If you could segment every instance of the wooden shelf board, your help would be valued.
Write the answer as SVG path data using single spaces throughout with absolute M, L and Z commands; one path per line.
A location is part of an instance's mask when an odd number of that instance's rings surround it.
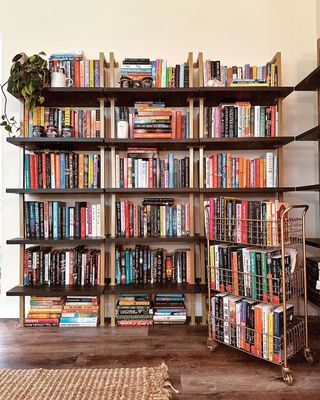
M 198 193 L 200 189 L 196 188 L 143 188 L 106 188 L 104 193 L 115 194 L 138 194 L 136 195 L 144 194 L 159 194 L 163 196 L 163 195 L 168 194 L 187 194 Z
M 316 141 L 320 140 L 320 125 L 317 126 L 303 133 L 296 136 L 295 140 L 298 141 Z
M 173 293 L 204 293 L 204 285 L 207 291 L 207 285 L 195 284 L 167 284 L 151 284 L 141 285 L 137 284 L 117 285 L 109 285 L 105 287 L 104 294 L 108 295 L 127 294 L 150 294 Z
M 306 238 L 306 245 L 313 247 L 315 247 L 320 248 L 320 238 Z
M 36 245 L 36 244 L 44 246 L 53 245 L 61 246 L 62 245 L 72 246 L 83 245 L 92 246 L 104 243 L 105 239 L 104 237 L 100 237 L 80 239 L 70 238 L 72 239 L 39 239 L 21 238 L 19 237 L 17 238 L 10 239 L 5 243 L 10 244 L 23 244 L 27 245 L 31 244 Z
M 196 235 L 192 235 L 194 236 L 184 236 L 178 237 L 174 236 L 170 237 L 169 236 L 159 237 L 133 237 L 129 238 L 125 237 L 107 237 L 106 239 L 106 243 L 115 243 L 120 245 L 123 244 L 128 244 L 133 243 L 131 244 L 142 243 L 164 243 L 168 242 L 173 243 L 171 242 L 177 243 L 198 242 L 206 239 L 205 238 L 204 236 Z
M 320 191 L 320 184 L 314 184 L 312 185 L 306 185 L 298 187 L 296 187 L 296 191 L 316 191 L 314 192 Z
M 299 83 L 295 86 L 295 90 L 298 91 L 312 91 L 317 89 L 320 88 L 320 66 L 317 67 Z
M 227 103 L 239 101 L 249 101 L 253 105 L 262 105 L 262 106 L 274 104 L 277 99 L 282 99 L 288 96 L 294 89 L 294 87 L 258 87 L 215 87 L 211 88 L 205 87 L 199 89 L 199 97 L 205 98 L 205 105 L 216 106 L 222 103 Z
M 240 138 L 236 137 L 230 138 L 207 138 L 199 139 L 200 145 L 205 147 L 206 150 L 253 150 L 276 149 L 281 146 L 285 145 L 295 140 L 293 136 L 280 136 L 278 137 L 250 137 Z
M 103 295 L 104 290 L 105 286 L 39 286 L 35 287 L 23 286 L 17 286 L 6 292 L 7 296 L 82 296 L 89 295 L 87 296 Z
M 102 145 L 104 146 L 104 138 L 67 138 L 63 137 L 53 138 L 45 137 L 31 138 L 15 137 L 7 138 L 7 142 L 20 147 L 24 147 L 28 150 L 48 149 L 57 150 L 85 150 L 98 151 Z
M 198 139 L 136 139 L 132 138 L 124 139 L 105 139 L 105 144 L 110 147 L 114 146 L 119 150 L 127 150 L 128 147 L 155 147 L 160 150 L 186 150 L 190 147 L 196 147 L 200 144 Z
M 43 95 L 45 98 L 43 105 L 45 107 L 55 107 L 59 106 L 74 107 L 95 107 L 99 108 L 99 99 L 104 97 L 104 89 L 99 87 L 92 88 L 87 87 L 83 88 L 54 88 L 48 87 L 43 90 Z
M 215 189 L 208 188 L 204 188 L 200 189 L 200 193 L 223 194 L 236 194 L 240 193 L 247 194 L 253 193 L 252 194 L 260 194 L 278 193 L 294 191 L 296 189 L 293 187 L 277 187 L 273 188 L 213 188 Z
M 104 189 L 50 189 L 34 189 L 12 188 L 8 188 L 10 189 L 6 189 L 6 193 L 25 194 L 51 194 L 58 195 L 65 194 L 63 195 L 72 194 L 100 194 L 104 193 Z

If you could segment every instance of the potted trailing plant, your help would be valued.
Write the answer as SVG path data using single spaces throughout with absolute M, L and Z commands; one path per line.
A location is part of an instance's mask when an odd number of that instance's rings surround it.
M 49 83 L 49 73 L 47 61 L 41 56 L 45 56 L 44 51 L 29 57 L 24 53 L 17 54 L 12 60 L 12 65 L 10 71 L 10 75 L 7 81 L 0 87 L 4 98 L 4 110 L 0 124 L 10 135 L 13 133 L 17 133 L 20 129 L 14 117 L 9 117 L 7 114 L 7 97 L 5 91 L 5 87 L 7 84 L 7 91 L 16 97 L 23 99 L 28 110 L 31 110 L 44 102 L 44 98 L 42 95 L 42 91 Z

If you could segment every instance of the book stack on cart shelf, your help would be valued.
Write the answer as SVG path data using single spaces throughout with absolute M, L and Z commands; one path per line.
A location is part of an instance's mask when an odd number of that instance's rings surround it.
M 187 319 L 187 311 L 185 305 L 184 298 L 185 300 L 184 294 L 174 293 L 176 294 L 166 293 L 161 294 L 157 294 L 155 297 L 154 308 L 154 313 L 153 320 L 155 325 L 177 325 L 185 324 Z

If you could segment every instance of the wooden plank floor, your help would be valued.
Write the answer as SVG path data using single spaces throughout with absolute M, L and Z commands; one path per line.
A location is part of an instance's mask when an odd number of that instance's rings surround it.
M 206 348 L 207 328 L 202 326 L 191 327 L 187 326 L 124 328 L 84 328 L 80 329 L 38 328 L 22 328 L 18 326 L 18 320 L 2 320 L 0 322 L 0 368 L 28 368 L 119 367 L 150 366 L 158 365 L 163 361 L 168 365 L 171 382 L 181 392 L 172 399 L 194 400 L 233 399 L 275 400 L 280 399 L 301 400 L 320 399 L 320 363 L 318 362 L 312 366 L 308 365 L 301 354 L 288 363 L 295 373 L 295 384 L 290 388 L 281 381 L 281 371 L 279 367 L 268 363 L 222 345 L 218 347 L 214 353 L 210 353 Z M 320 321 L 316 318 L 310 325 L 312 347 L 320 354 Z

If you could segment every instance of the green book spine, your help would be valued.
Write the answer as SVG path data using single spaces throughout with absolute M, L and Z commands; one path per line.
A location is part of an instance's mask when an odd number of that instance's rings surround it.
M 263 302 L 267 302 L 268 300 L 268 271 L 267 256 L 266 252 L 261 252 L 261 256 L 262 274 L 262 294 L 263 298 L 262 300 Z
M 170 87 L 169 86 L 169 67 L 167 67 L 166 70 L 166 88 Z
M 256 255 L 255 251 L 250 251 L 250 264 L 251 282 L 251 298 L 255 300 L 257 299 L 257 279 L 256 272 L 257 274 L 256 267 Z
M 266 136 L 265 131 L 266 111 L 266 107 L 262 106 L 260 108 L 260 135 L 261 137 L 265 137 Z

